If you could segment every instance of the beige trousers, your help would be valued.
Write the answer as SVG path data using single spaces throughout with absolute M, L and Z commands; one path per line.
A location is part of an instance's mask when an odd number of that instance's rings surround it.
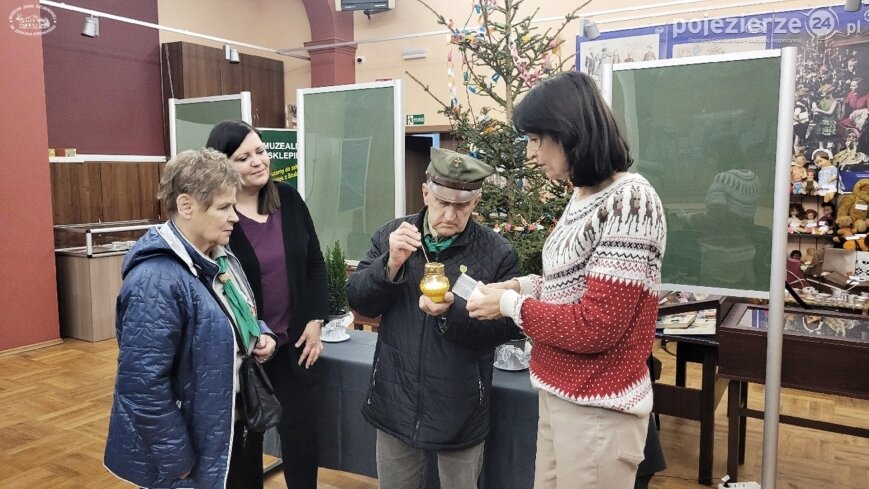
M 637 416 L 607 409 L 577 405 L 541 390 L 539 394 L 539 417 L 534 489 L 633 489 L 638 465 L 644 458 L 644 449 L 649 420 L 649 416 Z

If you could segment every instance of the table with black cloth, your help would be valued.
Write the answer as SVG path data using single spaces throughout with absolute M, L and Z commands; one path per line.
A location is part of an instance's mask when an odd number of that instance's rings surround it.
M 361 409 L 366 399 L 377 337 L 376 333 L 349 330 L 350 340 L 339 343 L 328 343 L 320 358 L 321 380 L 323 388 L 318 435 L 320 447 L 320 466 L 377 478 L 375 453 L 376 431 L 362 416 Z M 509 372 L 496 369 L 493 380 L 490 432 L 486 440 L 483 467 L 479 487 L 494 489 L 531 489 L 533 485 L 538 413 L 538 395 L 530 383 L 528 371 Z M 646 459 L 640 467 L 640 473 L 651 474 L 664 468 L 663 456 L 654 423 L 650 423 L 649 437 L 646 450 Z M 437 464 L 432 452 L 427 463 L 427 488 L 438 488 Z M 276 454 L 274 439 L 266 444 L 266 453 Z

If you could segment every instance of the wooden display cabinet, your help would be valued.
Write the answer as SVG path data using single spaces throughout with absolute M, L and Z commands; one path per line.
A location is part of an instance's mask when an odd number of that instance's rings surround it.
M 864 374 L 869 356 L 869 320 L 864 316 L 813 309 L 786 308 L 781 363 L 781 387 L 810 392 L 863 399 L 869 399 L 869 378 Z M 763 419 L 764 411 L 748 407 L 748 383 L 764 384 L 766 379 L 768 309 L 764 306 L 740 304 L 733 308 L 718 330 L 719 350 L 719 377 L 728 380 L 728 431 L 727 472 L 733 481 L 737 480 L 739 465 L 745 462 L 746 417 Z M 780 423 L 860 437 L 869 438 L 869 429 L 783 414 L 779 418 Z
M 281 128 L 286 127 L 284 84 L 284 66 L 283 61 L 241 53 L 239 63 L 234 64 L 224 60 L 224 50 L 187 42 L 172 42 L 162 44 L 163 82 L 163 90 L 166 99 L 171 98 L 178 99 L 235 94 L 248 90 L 251 94 L 252 112 L 252 126 L 257 127 Z

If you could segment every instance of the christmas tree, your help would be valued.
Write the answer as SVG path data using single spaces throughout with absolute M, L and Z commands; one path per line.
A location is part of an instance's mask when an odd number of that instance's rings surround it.
M 564 183 L 548 181 L 533 161 L 529 161 L 526 155 L 526 138 L 517 132 L 511 123 L 513 110 L 521 95 L 542 79 L 560 71 L 574 56 L 562 57 L 563 33 L 567 27 L 579 18 L 577 14 L 590 0 L 566 15 L 558 27 L 541 30 L 531 23 L 539 9 L 524 17 L 519 13 L 525 0 L 473 0 L 471 13 L 463 26 L 457 26 L 452 19 L 447 19 L 422 0 L 417 0 L 435 15 L 437 22 L 450 30 L 450 49 L 447 55 L 449 100 L 444 100 L 427 85 L 408 72 L 406 73 L 442 106 L 440 112 L 446 116 L 459 143 L 458 149 L 482 160 L 496 169 L 496 176 L 484 184 L 482 200 L 478 208 L 482 221 L 504 235 L 519 252 L 521 273 L 540 273 L 542 267 L 540 254 L 544 240 L 563 210 L 570 190 Z M 459 83 L 467 93 L 466 104 L 460 103 L 457 90 Z M 467 23 L 475 17 L 479 25 L 470 28 Z M 460 73 L 460 82 L 456 83 L 456 73 Z

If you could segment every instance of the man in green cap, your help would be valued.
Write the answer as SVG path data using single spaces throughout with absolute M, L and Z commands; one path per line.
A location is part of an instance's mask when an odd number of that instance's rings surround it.
M 446 149 L 432 148 L 426 183 L 421 184 L 425 207 L 417 214 L 397 219 L 381 227 L 372 237 L 372 246 L 348 282 L 349 305 L 364 315 L 381 318 L 372 375 L 363 415 L 377 430 L 376 454 L 380 489 L 416 489 L 425 472 L 425 449 L 437 452 L 441 488 L 475 488 L 482 467 L 483 445 L 489 429 L 489 409 L 495 346 L 522 335 L 510 319 L 487 321 L 469 318 L 465 300 L 447 291 L 442 302 L 436 303 L 420 293 L 419 284 L 427 261 L 442 263 L 452 285 L 462 272 L 484 283 L 506 281 L 518 275 L 518 254 L 501 235 L 469 219 L 480 199 L 483 180 L 494 172 L 493 168 L 472 157 Z

